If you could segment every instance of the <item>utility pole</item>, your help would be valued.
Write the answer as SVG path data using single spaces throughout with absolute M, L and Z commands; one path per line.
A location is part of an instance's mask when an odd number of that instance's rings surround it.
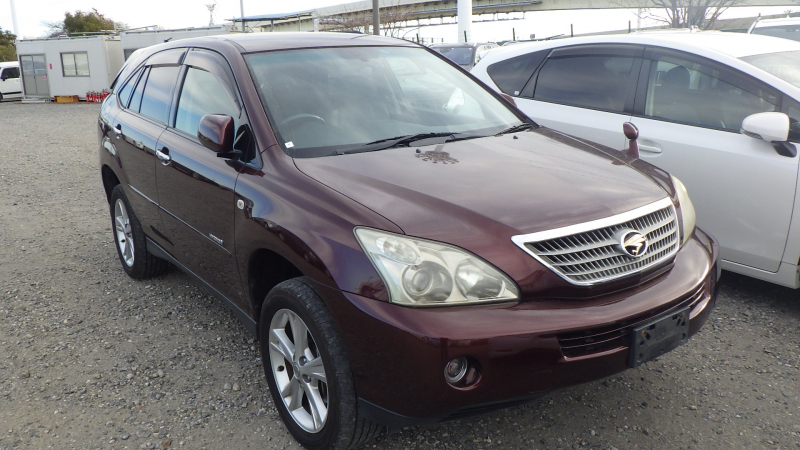
M 372 35 L 380 35 L 380 27 L 379 8 L 380 8 L 379 4 L 379 0 L 373 0 L 373 26 L 372 24 L 373 31 Z
M 17 20 L 14 0 L 10 0 L 11 14 L 12 18 L 12 22 L 14 30 L 14 34 L 16 35 L 19 40 L 23 37 L 20 34 L 20 32 Z
M 240 10 L 241 24 L 241 28 L 243 34 L 245 31 L 244 11 L 243 8 L 243 0 L 240 0 Z
M 458 33 L 458 42 L 470 42 L 471 40 L 472 0 L 457 0 L 457 11 Z

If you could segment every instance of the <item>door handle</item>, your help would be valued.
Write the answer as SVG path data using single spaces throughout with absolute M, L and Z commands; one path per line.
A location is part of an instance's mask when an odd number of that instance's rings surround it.
M 171 158 L 169 154 L 169 150 L 165 147 L 164 147 L 160 150 L 156 150 L 156 155 L 159 159 L 162 165 L 166 166 L 170 164 L 171 160 Z
M 640 151 L 651 153 L 661 153 L 662 149 L 660 147 L 654 146 L 650 146 L 639 144 L 638 146 Z
M 122 129 L 121 124 L 117 124 L 113 129 L 117 139 L 120 139 L 122 135 Z

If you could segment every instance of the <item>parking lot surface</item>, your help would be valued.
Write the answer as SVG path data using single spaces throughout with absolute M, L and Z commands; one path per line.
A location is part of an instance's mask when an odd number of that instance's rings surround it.
M 0 449 L 136 449 L 140 448 L 245 449 L 299 449 L 282 424 L 270 400 L 256 344 L 227 308 L 176 269 L 143 283 L 129 279 L 119 265 L 97 164 L 97 104 L 28 104 L 0 102 Z M 724 272 L 717 307 L 705 327 L 686 346 L 641 367 L 604 380 L 556 392 L 520 406 L 424 427 L 409 428 L 369 443 L 367 448 L 386 449 L 671 449 L 800 448 L 800 292 Z

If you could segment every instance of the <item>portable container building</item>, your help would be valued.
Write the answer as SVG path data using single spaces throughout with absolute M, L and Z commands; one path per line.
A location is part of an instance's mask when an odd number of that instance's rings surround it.
M 29 39 L 22 39 L 15 41 L 22 74 L 24 99 L 50 98 L 58 96 L 77 96 L 81 99 L 85 99 L 88 91 L 98 92 L 108 88 L 122 66 L 124 61 L 121 43 L 119 36 L 98 35 L 94 36 Z

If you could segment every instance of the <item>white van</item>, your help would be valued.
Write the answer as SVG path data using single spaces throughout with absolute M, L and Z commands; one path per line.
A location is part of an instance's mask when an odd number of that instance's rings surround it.
M 18 98 L 22 98 L 22 91 L 20 79 L 20 69 L 18 61 L 13 61 L 9 62 L 0 62 L 0 101 L 5 99 Z

